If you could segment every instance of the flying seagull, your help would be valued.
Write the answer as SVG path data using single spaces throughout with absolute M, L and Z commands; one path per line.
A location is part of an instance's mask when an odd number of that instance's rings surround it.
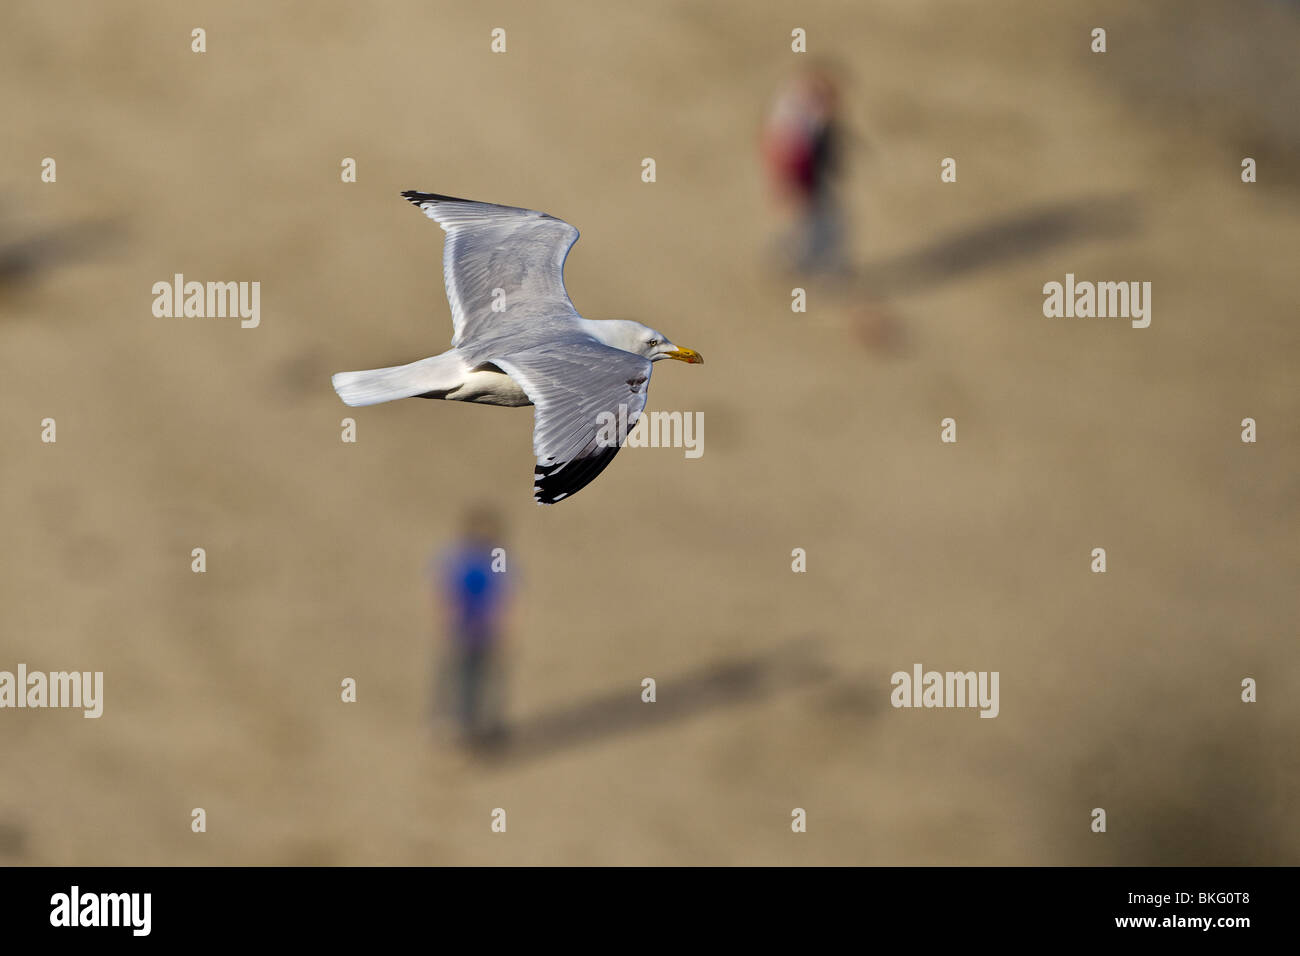
M 609 464 L 645 406 L 652 362 L 668 358 L 699 365 L 704 359 L 695 351 L 674 345 L 664 334 L 632 320 L 589 320 L 577 314 L 563 283 L 563 265 L 580 232 L 569 223 L 538 211 L 407 190 L 401 194 L 447 232 L 444 248 L 444 279 L 455 330 L 449 351 L 402 366 L 334 374 L 331 382 L 345 405 L 364 406 L 413 396 L 507 406 L 534 405 L 535 500 L 551 505 L 582 490 Z M 619 434 L 611 440 L 610 421 L 619 421 Z

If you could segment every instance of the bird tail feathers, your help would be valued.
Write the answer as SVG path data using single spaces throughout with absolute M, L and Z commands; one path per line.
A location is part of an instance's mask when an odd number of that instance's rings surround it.
M 332 376 L 333 387 L 344 403 L 350 406 L 365 406 L 433 393 L 431 397 L 438 397 L 437 393 L 451 390 L 461 383 L 463 370 L 459 358 L 451 352 L 401 366 L 337 373 Z

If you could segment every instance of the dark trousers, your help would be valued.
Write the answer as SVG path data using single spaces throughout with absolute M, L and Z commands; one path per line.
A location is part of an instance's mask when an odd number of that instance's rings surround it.
M 500 714 L 499 669 L 493 644 L 487 641 L 470 643 L 455 641 L 444 667 L 444 690 L 450 697 L 448 709 L 457 722 L 463 735 L 468 739 L 478 740 L 495 735 L 503 728 Z

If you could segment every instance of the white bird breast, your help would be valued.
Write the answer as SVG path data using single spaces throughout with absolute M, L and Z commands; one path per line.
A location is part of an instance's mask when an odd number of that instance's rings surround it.
M 506 373 L 493 367 L 489 368 L 472 369 L 466 368 L 460 386 L 447 394 L 448 400 L 512 407 L 525 406 L 533 404 L 523 389 Z

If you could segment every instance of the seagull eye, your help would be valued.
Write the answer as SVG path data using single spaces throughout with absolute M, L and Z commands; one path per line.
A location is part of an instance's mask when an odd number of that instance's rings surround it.
M 659 345 L 661 341 L 653 338 L 648 341 L 647 345 L 650 347 L 655 347 Z

